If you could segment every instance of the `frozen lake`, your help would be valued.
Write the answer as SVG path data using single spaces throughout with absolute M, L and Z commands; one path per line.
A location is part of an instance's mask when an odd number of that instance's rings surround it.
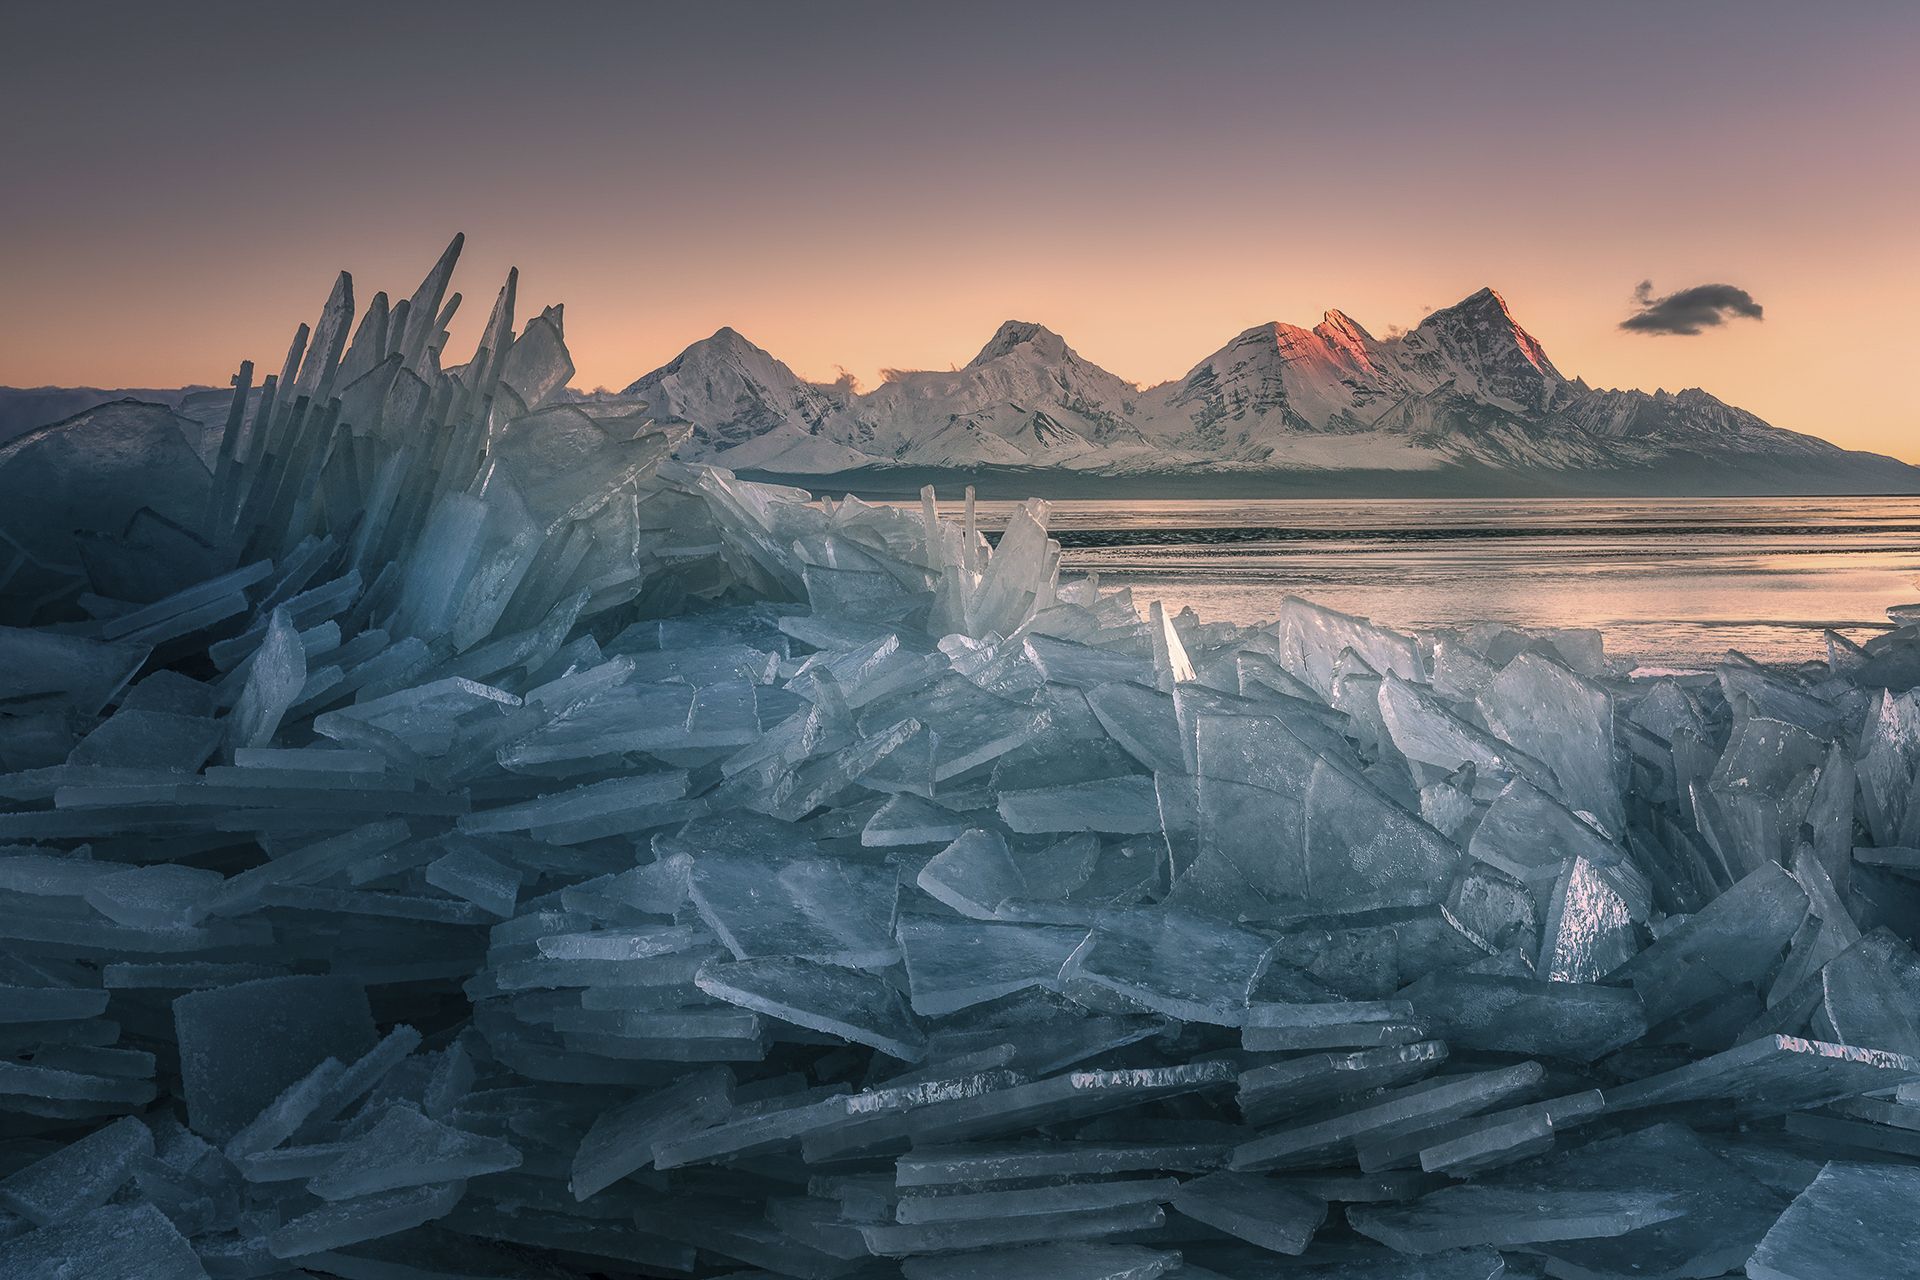
M 1607 632 L 1610 652 L 1652 663 L 1698 664 L 1733 646 L 1762 661 L 1789 662 L 1825 656 L 1819 629 L 1829 626 L 1859 640 L 1887 627 L 1886 606 L 1920 600 L 1920 497 L 1695 499 L 1056 501 L 1051 526 L 1065 547 L 1065 566 L 1133 587 L 1137 598 L 1193 606 L 1203 618 L 1248 623 L 1269 619 L 1287 593 L 1402 628 L 1451 627 L 1482 620 L 1529 626 L 1597 627 Z M 998 529 L 1012 504 L 982 502 L 982 527 Z

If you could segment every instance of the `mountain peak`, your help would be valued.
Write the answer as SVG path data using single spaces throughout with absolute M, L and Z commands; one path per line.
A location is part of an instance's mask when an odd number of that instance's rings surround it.
M 640 394 L 660 384 L 661 380 L 693 369 L 706 370 L 726 369 L 737 372 L 752 370 L 758 376 L 784 382 L 799 382 L 787 367 L 730 326 L 723 326 L 708 337 L 691 343 L 668 363 L 636 380 L 624 390 L 622 394 Z
M 746 348 L 759 349 L 730 325 L 721 327 L 706 339 L 692 345 L 698 346 L 709 345 L 725 349 Z
M 1315 328 L 1325 336 L 1338 334 L 1347 339 L 1372 343 L 1373 337 L 1361 324 L 1345 313 L 1337 309 L 1330 309 L 1323 312 L 1322 323 Z
M 1069 352 L 1063 338 L 1039 323 L 1008 319 L 1000 325 L 993 336 L 970 363 L 968 367 L 976 367 L 1009 354 L 1023 345 L 1030 345 L 1043 359 L 1056 360 L 1065 358 Z
M 1520 325 L 1502 295 L 1490 287 L 1483 287 L 1454 305 L 1434 312 L 1425 318 L 1413 333 L 1443 338 L 1442 345 L 1462 345 L 1474 352 L 1479 359 L 1499 363 L 1514 356 L 1528 364 L 1538 376 L 1555 383 L 1563 381 L 1538 340 Z

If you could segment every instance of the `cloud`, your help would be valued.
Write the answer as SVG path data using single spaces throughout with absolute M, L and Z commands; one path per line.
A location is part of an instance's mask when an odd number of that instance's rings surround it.
M 1656 297 L 1650 280 L 1639 283 L 1634 294 L 1635 312 L 1619 324 L 1620 329 L 1658 335 L 1698 335 L 1705 329 L 1722 325 L 1730 318 L 1742 317 L 1760 320 L 1764 310 L 1746 290 L 1727 284 L 1703 284 Z

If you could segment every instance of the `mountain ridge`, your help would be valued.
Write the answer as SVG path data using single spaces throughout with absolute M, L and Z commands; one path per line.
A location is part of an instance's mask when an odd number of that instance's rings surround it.
M 1283 490 L 1315 485 L 1384 496 L 1414 490 L 1523 495 L 1564 492 L 1773 493 L 1920 492 L 1920 467 L 1777 427 L 1696 387 L 1678 391 L 1596 388 L 1564 373 L 1490 286 L 1381 339 L 1344 311 L 1329 308 L 1311 328 L 1274 319 L 1245 329 L 1178 377 L 1148 387 L 1129 382 L 1080 355 L 1058 332 L 1035 320 L 1005 320 L 966 364 L 943 370 L 892 370 L 872 389 L 811 381 L 728 325 L 614 392 L 557 389 L 555 399 L 619 434 L 645 419 L 684 430 L 681 457 L 797 484 L 857 476 L 872 489 L 888 488 L 911 471 L 950 477 L 991 473 L 1038 491 L 1177 478 Z M 125 394 L 83 388 L 0 389 L 0 441 L 33 425 L 39 406 L 74 412 Z M 138 394 L 203 423 L 224 421 L 229 392 L 194 388 Z M 564 356 L 557 323 L 546 341 Z
M 1635 473 L 1684 463 L 1683 472 L 1707 476 L 1720 464 L 1735 488 L 1742 472 L 1765 471 L 1776 487 L 1784 464 L 1818 461 L 1824 484 L 1845 484 L 1853 474 L 1859 491 L 1920 491 L 1920 468 L 1777 427 L 1696 387 L 1677 392 L 1592 387 L 1563 373 L 1499 292 L 1488 286 L 1431 313 L 1412 329 L 1380 339 L 1343 311 L 1328 309 L 1311 329 L 1277 319 L 1247 328 L 1176 378 L 1149 387 L 1131 383 L 1080 356 L 1059 333 L 1033 320 L 1006 320 L 966 365 L 945 371 L 892 371 L 872 390 L 810 382 L 730 328 L 694 344 L 617 395 L 581 397 L 587 412 L 634 412 L 640 399 L 654 417 L 691 426 L 690 456 L 748 472 L 803 477 L 919 468 L 945 472 L 994 467 L 1034 475 L 1123 476 L 1270 473 L 1275 476 L 1377 473 L 1403 476 L 1463 469 L 1484 476 L 1580 477 L 1584 473 Z

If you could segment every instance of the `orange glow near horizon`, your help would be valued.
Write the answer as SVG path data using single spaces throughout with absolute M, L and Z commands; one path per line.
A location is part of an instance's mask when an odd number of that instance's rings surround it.
M 1143 385 L 1174 379 L 1248 327 L 1276 319 L 1310 326 L 1337 307 L 1381 337 L 1490 284 L 1564 374 L 1601 386 L 1706 390 L 1779 426 L 1920 463 L 1920 398 L 1909 315 L 1920 284 L 1910 213 L 1920 202 L 1920 94 L 1908 72 L 1920 48 L 1920 20 L 1895 8 L 1840 24 L 1784 11 L 1741 20 L 1652 9 L 1634 19 L 1491 4 L 1478 27 L 1417 5 L 1394 9 L 1389 26 L 1226 3 L 1175 24 L 1153 8 L 1062 6 L 1024 17 L 1020 41 L 994 21 L 954 23 L 883 7 L 822 25 L 817 16 L 727 3 L 687 14 L 591 7 L 548 18 L 485 5 L 458 57 L 427 57 L 444 33 L 426 13 L 365 10 L 371 29 L 287 33 L 128 8 L 116 49 L 28 40 L 55 53 L 0 90 L 25 127 L 0 145 L 15 192 L 0 245 L 0 385 L 220 386 L 243 357 L 274 367 L 296 323 L 314 318 L 338 268 L 353 272 L 358 299 L 409 292 L 455 229 L 468 233 L 451 359 L 465 359 L 508 265 L 521 268 L 521 316 L 562 301 L 579 387 L 622 387 L 726 324 L 812 380 L 964 364 L 1008 317 L 1045 323 L 1090 361 Z M 1648 277 L 1661 292 L 1714 281 L 1750 289 L 1767 316 L 1682 338 L 1621 332 L 1634 284 Z M 82 65 L 58 54 L 82 52 L 89 95 L 126 85 L 128 102 L 35 106 Z M 499 82 L 515 87 L 497 135 L 449 106 Z M 692 52 L 634 79 L 622 42 L 645 36 Z M 423 65 L 435 70 L 401 97 L 431 129 L 394 128 L 394 86 Z

